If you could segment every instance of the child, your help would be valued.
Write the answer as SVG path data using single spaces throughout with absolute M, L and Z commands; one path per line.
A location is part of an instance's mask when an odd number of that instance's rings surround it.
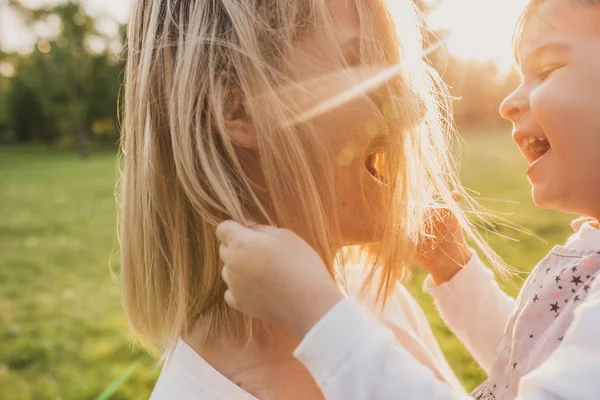
M 536 267 L 525 283 L 517 300 L 510 299 L 501 291 L 474 253 L 464 267 L 438 267 L 454 241 L 441 242 L 444 251 L 425 260 L 424 266 L 430 273 L 425 286 L 433 294 L 442 315 L 490 376 L 471 396 L 479 399 L 600 399 L 600 278 L 600 239 L 600 99 L 600 0 L 532 0 L 522 17 L 517 44 L 518 63 L 522 76 L 520 88 L 506 99 L 501 108 L 502 115 L 514 124 L 513 137 L 530 165 L 527 174 L 533 187 L 533 198 L 538 206 L 594 217 L 579 224 L 577 233 L 563 246 L 556 246 Z M 250 315 L 285 325 L 303 341 L 294 354 L 312 373 L 327 399 L 449 399 L 469 397 L 436 379 L 431 372 L 395 343 L 393 337 L 354 302 L 343 297 L 333 283 L 316 253 L 292 232 L 271 227 L 255 226 L 248 229 L 230 220 L 219 226 L 217 234 L 222 243 L 223 277 L 230 288 L 225 297 L 230 305 Z M 454 254 L 460 254 L 465 242 L 457 241 Z

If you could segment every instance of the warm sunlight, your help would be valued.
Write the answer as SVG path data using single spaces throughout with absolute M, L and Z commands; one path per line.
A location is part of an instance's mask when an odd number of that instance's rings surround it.
M 514 26 L 520 13 L 528 0 L 439 0 L 433 3 L 440 5 L 431 13 L 429 21 L 433 29 L 446 29 L 449 35 L 447 49 L 458 57 L 480 60 L 495 59 L 503 68 L 512 65 L 512 35 Z
M 514 25 L 519 14 L 528 0 L 426 0 L 425 2 L 438 6 L 430 15 L 430 26 L 435 29 L 447 29 L 450 35 L 447 48 L 452 53 L 463 58 L 472 58 L 478 60 L 494 59 L 504 67 L 510 66 L 512 62 L 511 38 Z M 25 34 L 13 34 L 21 30 L 11 12 L 0 12 L 0 36 L 3 40 L 3 46 L 9 49 L 24 48 L 33 48 L 33 41 Z M 123 22 L 126 21 L 129 7 L 129 0 L 84 0 L 83 3 L 88 11 L 95 15 L 102 14 L 108 14 Z M 25 4 L 50 4 L 57 2 L 53 0 L 26 0 Z

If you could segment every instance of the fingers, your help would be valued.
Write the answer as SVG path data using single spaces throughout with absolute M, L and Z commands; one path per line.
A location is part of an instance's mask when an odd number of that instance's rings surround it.
M 226 303 L 227 304 L 231 307 L 235 309 L 239 310 L 239 308 L 234 296 L 233 297 L 233 293 L 229 290 L 227 290 L 224 295 L 224 299 Z
M 250 219 L 247 219 L 245 222 L 246 226 L 251 229 L 253 229 L 254 226 L 258 225 L 258 223 Z
M 222 269 L 221 274 L 223 280 L 228 288 L 224 295 L 224 299 L 226 303 L 231 307 L 239 311 L 240 309 L 238 304 L 231 290 L 231 281 L 229 275 L 229 270 L 225 264 Z
M 233 241 L 237 239 L 249 236 L 255 232 L 273 234 L 277 232 L 279 228 L 267 225 L 260 225 L 250 220 L 246 221 L 248 227 L 245 227 L 237 222 L 232 220 L 227 220 L 218 225 L 216 232 L 217 239 L 224 245 L 227 246 Z
M 257 232 L 269 234 L 274 234 L 280 230 L 282 228 L 274 227 L 276 226 L 265 225 L 255 224 L 249 228 Z
M 271 234 L 275 232 L 279 229 L 277 225 L 272 226 L 270 225 L 265 225 L 259 224 L 252 220 L 248 219 L 246 221 L 246 225 L 248 228 L 257 232 L 267 233 L 271 233 Z
M 226 264 L 231 261 L 230 260 L 229 254 L 229 249 L 223 244 L 221 244 L 219 248 L 219 254 L 221 261 L 225 264 Z
M 224 295 L 224 299 L 226 303 L 227 304 L 231 307 L 235 309 L 240 310 L 239 306 L 236 301 L 232 291 L 230 289 L 227 289 Z M 228 269 L 226 265 L 225 264 L 221 272 L 222 278 L 228 287 L 229 288 L 230 286 L 230 281 L 228 273 Z
M 221 273 L 221 277 L 228 287 L 230 286 L 229 272 L 226 264 L 225 264 L 222 269 Z
M 241 236 L 247 228 L 244 227 L 235 221 L 231 220 L 227 220 L 218 225 L 216 232 L 217 239 L 226 246 L 236 237 Z

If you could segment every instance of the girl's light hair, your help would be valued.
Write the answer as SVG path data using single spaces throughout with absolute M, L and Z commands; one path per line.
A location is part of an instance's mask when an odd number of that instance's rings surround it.
M 600 5 L 600 0 L 529 0 L 518 19 L 513 36 L 513 41 L 514 57 L 517 64 L 521 63 L 519 54 L 523 37 L 524 30 L 532 16 L 536 14 L 541 6 L 550 3 L 556 6 L 566 5 L 574 7 L 583 6 L 596 6 Z
M 300 84 L 293 81 L 295 66 L 290 57 L 294 43 L 303 33 L 316 28 L 333 41 L 332 16 L 322 0 L 215 0 L 193 1 L 171 0 L 139 0 L 134 3 L 129 26 L 122 143 L 124 157 L 120 214 L 121 269 L 124 307 L 132 327 L 143 344 L 160 352 L 172 349 L 178 337 L 187 334 L 194 325 L 195 335 L 208 344 L 221 335 L 248 340 L 254 331 L 252 320 L 227 307 L 223 300 L 225 286 L 221 278 L 215 227 L 228 217 L 244 223 L 246 217 L 307 233 L 304 237 L 325 260 L 335 260 L 340 239 L 334 174 L 314 162 L 330 156 L 325 142 L 310 119 L 281 99 L 282 89 Z M 385 300 L 398 279 L 407 278 L 417 242 L 430 232 L 436 214 L 429 211 L 442 204 L 453 210 L 471 238 L 499 265 L 496 258 L 453 199 L 452 191 L 462 191 L 462 199 L 469 209 L 476 210 L 476 205 L 459 185 L 449 141 L 453 129 L 446 89 L 423 60 L 418 20 L 411 0 L 397 2 L 402 8 L 392 18 L 383 0 L 356 0 L 360 18 L 361 64 L 381 68 L 383 74 L 396 67 L 397 73 L 376 89 L 385 91 L 388 109 L 375 115 L 380 124 L 387 126 L 386 146 L 387 212 L 380 243 L 354 249 L 375 268 L 365 285 L 376 285 L 380 299 Z M 257 187 L 246 175 L 241 160 L 249 152 L 236 146 L 225 132 L 224 114 L 230 109 L 234 90 L 243 94 L 245 116 L 257 131 L 258 153 L 267 188 Z M 338 252 L 337 261 L 343 265 L 349 252 Z M 349 71 L 340 49 L 340 70 Z M 260 202 L 267 196 L 269 205 Z

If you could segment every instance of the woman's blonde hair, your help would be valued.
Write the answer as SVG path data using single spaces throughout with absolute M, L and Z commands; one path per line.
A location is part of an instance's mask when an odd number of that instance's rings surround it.
M 223 334 L 246 339 L 253 335 L 252 320 L 227 307 L 223 300 L 225 286 L 221 278 L 215 227 L 227 218 L 243 221 L 246 216 L 308 234 L 304 238 L 327 260 L 335 259 L 340 238 L 333 173 L 318 167 L 315 161 L 327 156 L 325 146 L 309 117 L 301 120 L 281 98 L 281 88 L 296 85 L 290 78 L 295 67 L 288 57 L 297 38 L 314 28 L 333 38 L 331 16 L 324 2 L 319 0 L 139 0 L 134 3 L 129 26 L 122 143 L 124 157 L 120 211 L 121 272 L 125 313 L 139 339 L 148 347 L 161 352 L 172 349 L 178 337 L 187 333 L 193 325 L 202 331 L 196 332 L 206 344 Z M 360 21 L 362 63 L 398 69 L 393 78 L 385 81 L 387 108 L 375 116 L 391 132 L 386 136 L 387 217 L 380 244 L 360 246 L 359 250 L 376 267 L 367 283 L 377 285 L 380 298 L 385 299 L 397 280 L 407 276 L 417 242 L 429 231 L 436 214 L 426 212 L 440 203 L 450 207 L 473 239 L 494 258 L 452 197 L 452 190 L 460 190 L 449 142 L 452 126 L 445 91 L 423 59 L 419 24 L 413 4 L 407 0 L 396 24 L 382 0 L 356 0 Z M 240 157 L 249 156 L 226 135 L 224 115 L 231 106 L 233 90 L 243 93 L 245 118 L 251 121 L 256 131 L 261 168 L 267 188 L 258 188 L 246 175 Z M 267 192 L 269 208 L 260 202 Z M 475 209 L 465 192 L 462 200 Z M 340 67 L 347 67 L 340 52 Z M 337 258 L 345 263 L 343 251 Z M 402 27 L 401 36 L 394 30 Z

